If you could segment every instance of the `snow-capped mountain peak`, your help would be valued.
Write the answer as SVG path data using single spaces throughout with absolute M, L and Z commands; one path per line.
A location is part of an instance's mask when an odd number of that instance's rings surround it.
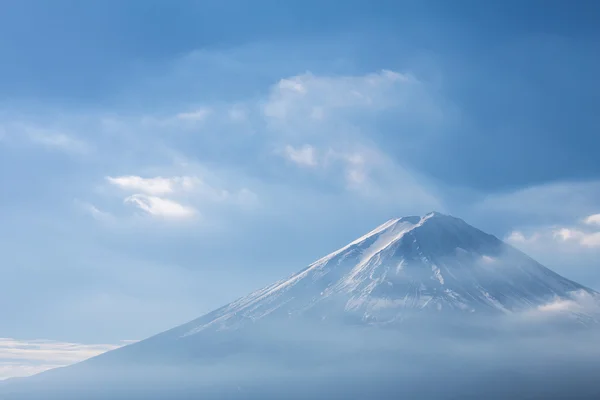
M 312 316 L 320 319 L 353 318 L 371 323 L 388 323 L 401 319 L 408 313 L 427 310 L 475 313 L 508 313 L 546 304 L 557 299 L 571 299 L 575 292 L 596 293 L 555 273 L 498 239 L 475 228 L 458 218 L 432 211 L 424 216 L 411 216 L 391 219 L 343 247 L 319 259 L 300 272 L 257 291 L 182 327 L 184 337 L 210 328 L 231 329 L 272 316 L 291 317 L 297 315 Z

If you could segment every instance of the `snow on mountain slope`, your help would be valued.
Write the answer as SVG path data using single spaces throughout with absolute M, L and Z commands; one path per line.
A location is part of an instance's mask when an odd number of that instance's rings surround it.
M 390 220 L 342 248 L 316 261 L 300 272 L 255 292 L 177 329 L 178 335 L 189 336 L 207 329 L 234 329 L 250 322 L 264 319 L 271 315 L 289 317 L 296 315 L 307 315 L 322 319 L 351 318 L 370 323 L 388 323 L 401 319 L 409 312 L 424 310 L 439 312 L 488 313 L 508 313 L 547 305 L 557 301 L 572 301 L 582 294 L 597 295 L 594 291 L 558 275 L 502 241 L 471 226 L 460 219 L 434 212 L 421 217 L 412 216 Z

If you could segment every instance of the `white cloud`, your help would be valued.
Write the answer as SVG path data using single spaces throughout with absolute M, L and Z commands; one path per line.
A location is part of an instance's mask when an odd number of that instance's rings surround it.
M 568 241 L 577 243 L 581 246 L 586 247 L 600 247 L 600 232 L 585 232 L 581 230 L 574 228 L 560 228 L 553 232 L 554 237 L 564 242 Z
M 595 226 L 590 227 L 587 223 L 587 218 L 582 219 L 575 217 L 572 224 L 532 226 L 523 230 L 514 230 L 505 237 L 505 241 L 519 248 L 544 263 L 555 268 L 563 269 L 563 273 L 568 272 L 563 268 L 574 268 L 578 265 L 596 265 L 596 260 L 600 255 L 600 230 Z
M 516 231 L 512 231 L 505 239 L 507 242 L 515 244 L 516 243 L 526 243 L 530 241 L 532 241 L 535 236 L 533 236 L 530 238 L 526 237 L 523 233 L 524 232 Z
M 570 246 L 569 250 L 574 250 L 578 248 L 600 248 L 600 232 L 587 232 L 575 227 L 538 227 L 527 235 L 520 231 L 513 231 L 504 239 L 509 243 L 517 246 L 522 245 L 541 245 L 554 246 L 556 251 L 557 246 L 566 245 Z
M 296 148 L 288 144 L 283 150 L 283 154 L 285 158 L 294 163 L 300 166 L 307 167 L 315 167 L 318 165 L 317 154 L 316 149 L 312 146 L 306 145 Z
M 582 290 L 569 293 L 573 298 L 562 298 L 558 297 L 549 302 L 538 307 L 537 311 L 544 313 L 560 313 L 564 312 L 585 313 L 596 315 L 600 313 L 600 303 L 598 302 L 598 298 L 583 290 Z
M 572 300 L 559 298 L 549 303 L 539 306 L 537 310 L 544 312 L 557 312 L 573 310 L 577 306 L 576 302 Z
M 302 83 L 302 75 L 291 79 L 281 79 L 277 86 L 280 90 L 284 91 L 288 90 L 300 94 L 305 94 L 307 90 L 305 84 Z M 304 77 L 312 75 L 307 74 Z
M 362 184 L 366 181 L 367 177 L 365 173 L 362 169 L 358 168 L 352 168 L 354 169 L 349 169 L 346 174 L 346 178 L 350 186 L 357 186 Z
M 307 73 L 283 79 L 273 86 L 262 105 L 262 113 L 266 124 L 267 140 L 272 141 L 275 148 L 285 149 L 279 152 L 287 159 L 302 167 L 310 167 L 320 180 L 328 180 L 333 187 L 342 187 L 365 200 L 398 202 L 396 204 L 426 204 L 440 210 L 439 202 L 425 186 L 425 179 L 421 179 L 413 172 L 398 164 L 394 158 L 372 140 L 372 131 L 383 116 L 388 121 L 393 118 L 396 133 L 418 130 L 421 137 L 426 137 L 431 127 L 446 119 L 446 106 L 440 103 L 433 90 L 410 74 L 383 70 L 375 73 L 353 76 L 321 76 Z M 309 140 L 311 146 L 294 147 L 289 144 Z
M 183 112 L 176 115 L 177 119 L 183 120 L 197 122 L 205 120 L 213 111 L 209 108 L 204 107 L 188 112 Z
M 161 195 L 173 193 L 177 190 L 191 190 L 198 182 L 197 178 L 187 176 L 166 178 L 162 177 L 147 178 L 143 178 L 139 176 L 129 175 L 130 176 L 108 177 L 106 178 L 108 182 L 123 189 L 131 191 L 140 191 L 147 194 L 154 195 Z
M 0 139 L 10 142 L 23 143 L 42 147 L 49 150 L 58 151 L 75 154 L 84 154 L 89 153 L 91 149 L 89 144 L 73 135 L 62 130 L 49 128 L 29 123 L 16 122 L 0 126 Z
M 61 150 L 79 153 L 83 153 L 87 152 L 88 148 L 84 142 L 62 133 L 51 133 L 47 132 L 43 133 L 38 131 L 36 132 L 30 132 L 29 138 L 32 142 L 38 144 L 51 148 L 59 149 Z
M 150 178 L 144 178 L 134 175 L 110 177 L 105 178 L 111 184 L 120 187 L 120 188 L 134 193 L 124 199 L 124 202 L 135 206 L 151 216 L 169 219 L 183 219 L 192 217 L 197 214 L 197 210 L 193 207 L 182 204 L 175 200 L 163 197 L 166 195 L 175 195 L 180 192 L 191 191 L 203 183 L 198 178 L 187 176 L 182 176 L 166 178 L 161 176 Z M 88 206 L 88 210 L 94 215 L 99 215 L 95 211 Z
M 159 169 L 163 171 L 184 171 L 188 173 L 169 177 L 162 175 L 151 177 L 142 177 L 138 175 L 127 175 L 105 178 L 110 185 L 115 186 L 129 193 L 124 199 L 124 203 L 132 205 L 153 217 L 171 219 L 187 219 L 203 213 L 203 222 L 208 222 L 207 217 L 211 218 L 228 207 L 233 206 L 247 210 L 254 207 L 258 201 L 258 195 L 248 187 L 230 188 L 233 177 L 213 168 L 210 169 L 193 161 L 188 160 L 184 157 L 178 156 L 172 161 L 176 161 L 170 166 Z M 86 203 L 86 211 L 95 216 L 99 214 Z
M 82 201 L 75 199 L 74 204 L 79 207 L 79 209 L 83 211 L 95 219 L 99 221 L 105 221 L 105 222 L 113 220 L 113 215 L 108 212 L 101 210 L 94 205 L 88 202 Z
M 580 238 L 583 234 L 584 233 L 573 229 L 565 228 L 561 228 L 554 231 L 553 234 L 555 238 L 558 238 L 563 241 Z
M 275 148 L 284 158 L 298 166 L 312 169 L 320 187 L 328 183 L 336 191 L 340 188 L 350 190 L 364 202 L 367 198 L 405 204 L 431 204 L 423 207 L 440 209 L 438 200 L 413 173 L 400 166 L 370 139 L 372 129 L 380 111 L 393 111 L 393 115 L 429 122 L 443 113 L 426 85 L 409 74 L 383 70 L 375 73 L 353 76 L 321 76 L 309 73 L 289 77 L 276 82 L 262 99 L 252 98 L 226 103 L 186 107 L 170 112 L 147 116 L 106 114 L 98 116 L 99 130 L 107 136 L 98 141 L 98 151 L 126 151 L 135 169 L 109 173 L 103 186 L 95 194 L 110 196 L 121 190 L 120 199 L 150 215 L 179 219 L 200 213 L 204 224 L 209 214 L 218 208 L 217 203 L 223 204 L 222 216 L 226 219 L 225 205 L 245 206 L 256 203 L 258 196 L 253 187 L 262 187 L 269 191 L 269 177 L 260 175 L 264 170 L 261 165 L 247 161 L 250 141 L 236 139 L 240 131 L 252 133 L 250 150 L 260 154 L 272 154 Z M 169 164 L 179 152 L 207 157 L 198 163 L 207 162 L 218 171 L 214 180 L 186 167 L 147 168 L 140 171 L 144 162 Z M 107 215 L 120 216 L 119 211 L 106 200 L 85 195 L 87 203 L 83 208 L 95 218 L 102 219 Z M 197 127 L 193 122 L 206 120 L 211 135 L 176 135 Z M 91 126 L 87 116 L 84 123 L 74 122 L 71 127 Z M 225 157 L 214 157 L 214 152 L 226 152 Z M 284 184 L 290 188 L 298 183 L 291 180 Z M 305 178 L 301 185 L 311 186 L 310 180 Z M 120 141 L 117 145 L 107 142 L 107 138 Z M 289 135 L 303 136 L 302 140 L 294 140 Z M 138 139 L 143 132 L 145 141 Z M 307 135 L 312 135 L 310 140 L 303 139 Z M 194 153 L 196 149 L 202 149 L 202 153 Z
M 421 83 L 410 75 L 384 70 L 380 72 L 359 76 L 318 76 L 308 73 L 280 80 L 277 84 L 272 87 L 269 97 L 263 108 L 264 115 L 271 120 L 281 122 L 285 120 L 304 118 L 319 120 L 337 110 L 366 109 L 374 110 L 395 107 L 418 109 L 423 101 Z M 416 108 L 411 104 L 410 99 L 418 103 Z
M 594 214 L 585 218 L 584 223 L 585 223 L 589 225 L 600 225 L 600 214 Z
M 517 230 L 512 231 L 503 239 L 508 243 L 520 248 L 527 248 L 535 246 L 542 246 L 550 241 L 555 242 L 556 237 L 552 228 L 544 227 L 538 227 L 537 230 L 525 232 Z
M 593 232 L 595 233 L 588 234 L 583 237 L 580 241 L 583 246 L 589 247 L 600 248 L 600 232 Z
M 133 341 L 125 341 L 120 344 L 115 345 L 109 344 L 84 344 L 45 340 L 30 340 L 28 341 L 9 338 L 0 338 L 0 380 L 15 377 L 28 376 L 53 368 L 69 365 L 117 348 L 132 342 Z
M 472 220 L 478 220 L 511 223 L 514 229 L 503 238 L 509 243 L 555 271 L 576 281 L 597 289 L 600 283 L 596 269 L 600 255 L 600 227 L 591 222 L 595 219 L 589 217 L 597 214 L 600 195 L 600 181 L 587 181 L 583 182 L 558 182 L 534 186 L 507 193 L 487 195 L 483 199 L 465 207 L 464 212 L 473 214 Z
M 130 203 L 152 216 L 170 219 L 184 219 L 192 217 L 196 215 L 197 211 L 195 208 L 181 204 L 175 201 L 164 198 L 142 194 L 135 194 L 125 199 L 125 203 Z
M 536 260 L 560 274 L 585 285 L 597 289 L 599 284 L 596 271 L 597 261 L 600 257 L 600 232 L 590 231 L 586 225 L 579 225 L 574 224 L 563 226 L 552 225 L 530 226 L 515 230 L 506 236 L 504 240 L 532 257 Z M 579 217 L 573 221 L 582 221 Z
M 392 201 L 402 204 L 420 204 L 432 209 L 442 209 L 438 200 L 414 175 L 398 165 L 379 149 L 367 146 L 356 141 L 352 143 L 344 144 L 333 143 L 333 146 L 319 150 L 314 145 L 305 145 L 300 147 L 286 146 L 283 151 L 279 151 L 286 159 L 301 167 L 306 167 L 310 168 L 321 177 L 329 177 L 334 185 L 341 186 L 345 189 L 366 199 Z
M 482 255 L 481 260 L 484 264 L 492 264 L 496 262 L 497 260 L 496 258 L 486 255 Z
M 437 196 L 430 191 L 425 180 L 400 165 L 371 139 L 371 132 L 382 112 L 400 121 L 409 120 L 408 125 L 424 134 L 420 124 L 434 123 L 444 116 L 445 106 L 437 101 L 436 92 L 410 74 L 384 70 L 368 74 L 352 76 L 323 76 L 307 73 L 282 79 L 271 86 L 266 97 L 243 99 L 233 102 L 186 108 L 165 117 L 156 116 L 119 118 L 116 124 L 111 120 L 108 129 L 114 137 L 127 137 L 126 148 L 139 146 L 143 157 L 149 154 L 169 163 L 182 152 L 188 157 L 198 147 L 206 158 L 197 162 L 211 162 L 209 176 L 185 166 L 144 169 L 144 176 L 137 171 L 129 175 L 110 175 L 105 179 L 109 184 L 125 191 L 126 201 L 152 215 L 160 214 L 151 204 L 163 201 L 182 206 L 186 216 L 194 209 L 203 216 L 203 223 L 216 206 L 212 203 L 244 205 L 255 203 L 258 196 L 250 187 L 263 186 L 262 165 L 247 161 L 249 148 L 260 155 L 278 153 L 280 159 L 311 170 L 319 184 L 329 184 L 334 190 L 343 189 L 350 191 L 362 201 L 385 201 L 398 204 L 423 204 L 424 208 L 441 209 Z M 205 121 L 210 135 L 176 135 L 197 126 L 186 121 Z M 134 132 L 144 130 L 150 140 L 138 141 Z M 290 188 L 298 183 L 290 179 L 285 184 Z M 303 178 L 302 185 L 311 186 L 310 179 Z M 216 152 L 224 152 L 223 157 L 215 157 Z M 403 132 L 401 122 L 397 132 Z
M 359 189 L 369 181 L 369 169 L 372 169 L 382 162 L 387 157 L 373 149 L 362 148 L 344 151 L 330 149 L 327 155 L 328 162 L 340 162 L 344 170 L 344 174 L 348 188 L 353 189 Z

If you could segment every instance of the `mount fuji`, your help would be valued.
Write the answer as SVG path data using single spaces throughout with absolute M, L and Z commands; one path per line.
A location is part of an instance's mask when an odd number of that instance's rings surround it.
M 336 318 L 359 320 L 365 323 L 385 324 L 394 322 L 417 310 L 444 312 L 483 313 L 509 313 L 547 306 L 553 303 L 568 304 L 582 296 L 595 296 L 596 292 L 557 274 L 495 237 L 478 230 L 460 219 L 432 211 L 423 217 L 414 216 L 392 219 L 338 250 L 316 261 L 298 273 L 255 292 L 180 328 L 178 333 L 185 337 L 209 328 L 232 329 L 273 316 L 292 318 L 297 315 L 309 315 L 323 319 Z
M 195 320 L 147 339 L 101 355 L 69 367 L 50 371 L 24 380 L 42 382 L 97 380 L 100 371 L 117 371 L 134 370 L 139 373 L 136 382 L 146 384 L 148 378 L 141 371 L 150 365 L 161 366 L 161 380 L 166 374 L 163 367 L 176 365 L 190 371 L 200 364 L 214 366 L 243 358 L 253 371 L 266 362 L 278 365 L 307 365 L 308 375 L 324 365 L 335 365 L 335 375 L 347 367 L 335 364 L 349 356 L 347 342 L 361 348 L 360 355 L 373 362 L 371 371 L 382 369 L 396 381 L 398 377 L 390 372 L 398 368 L 396 354 L 405 359 L 412 350 L 398 332 L 408 332 L 415 325 L 410 322 L 425 319 L 436 321 L 435 328 L 423 328 L 419 337 L 427 336 L 427 359 L 431 358 L 430 351 L 438 341 L 435 330 L 470 320 L 492 320 L 495 326 L 510 316 L 560 315 L 571 326 L 588 327 L 597 325 L 598 293 L 551 271 L 515 248 L 455 217 L 433 212 L 423 216 L 410 216 L 390 220 L 338 250 L 318 260 L 291 276 L 252 293 Z M 443 365 L 460 365 L 459 358 L 443 359 L 441 355 L 433 364 L 423 368 L 423 377 L 438 369 L 446 375 Z M 117 394 L 95 397 L 85 394 L 86 398 L 133 398 L 130 389 Z M 384 355 L 378 345 L 379 341 L 393 344 L 394 350 Z M 316 349 L 305 344 L 315 338 L 327 344 Z M 132 379 L 108 386 L 129 388 Z M 352 371 L 351 376 L 369 380 L 363 372 Z M 194 385 L 199 376 L 214 376 L 206 372 L 192 374 Z M 216 398 L 238 398 L 220 391 Z M 430 398 L 446 398 L 439 393 L 432 392 Z M 276 373 L 262 374 L 272 382 Z M 441 347 L 440 354 L 449 354 L 450 348 Z M 419 398 L 428 398 L 421 387 Z M 239 398 L 253 398 L 247 391 Z M 361 332 L 351 340 L 349 332 Z M 269 398 L 261 392 L 255 398 Z M 461 328 L 460 335 L 471 335 Z M 51 398 L 48 391 L 44 391 L 44 398 Z M 300 385 L 305 389 L 315 382 Z M 55 398 L 70 398 L 62 393 Z M 272 398 L 282 398 L 280 391 Z M 402 342 L 402 351 L 395 347 Z M 514 365 L 528 365 L 520 361 Z M 286 386 L 286 397 L 291 398 Z M 141 398 L 150 398 L 146 392 Z

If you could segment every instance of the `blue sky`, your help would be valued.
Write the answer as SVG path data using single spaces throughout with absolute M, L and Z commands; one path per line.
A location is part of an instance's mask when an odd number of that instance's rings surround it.
M 15 0 L 3 2 L 0 24 L 0 174 L 0 247 L 2 279 L 0 283 L 0 335 L 30 345 L 32 339 L 111 345 L 145 337 L 198 316 L 256 288 L 290 274 L 393 217 L 442 210 L 505 239 L 563 275 L 600 290 L 600 191 L 599 132 L 600 10 L 595 1 L 509 1 L 495 4 L 473 1 L 223 1 L 112 1 L 96 2 Z M 0 371 L 9 375 L 23 366 L 16 362 L 3 362 Z

